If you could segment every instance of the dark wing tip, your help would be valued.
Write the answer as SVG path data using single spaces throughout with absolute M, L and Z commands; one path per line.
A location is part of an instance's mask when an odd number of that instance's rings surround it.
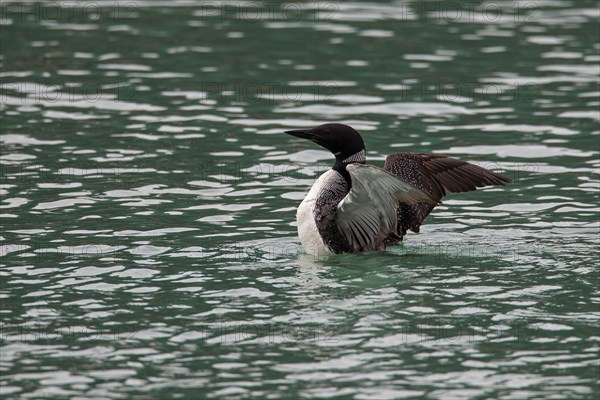
M 488 177 L 490 178 L 492 177 L 496 179 L 490 180 L 491 181 L 490 185 L 495 185 L 504 186 L 508 184 L 512 183 L 512 180 L 504 176 L 494 172 L 487 170 L 485 170 L 489 173 Z

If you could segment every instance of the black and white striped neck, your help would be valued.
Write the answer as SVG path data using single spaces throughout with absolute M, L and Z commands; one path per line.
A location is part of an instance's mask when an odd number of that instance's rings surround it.
M 362 149 L 362 150 L 346 158 L 341 161 L 343 164 L 358 163 L 364 164 L 366 161 L 366 156 L 365 149 Z
M 333 169 L 340 173 L 346 180 L 350 185 L 350 176 L 346 169 L 346 166 L 353 163 L 357 163 L 364 164 L 366 161 L 366 153 L 364 148 L 358 152 L 344 158 L 341 153 L 335 154 L 336 158 L 336 161 L 333 167 Z

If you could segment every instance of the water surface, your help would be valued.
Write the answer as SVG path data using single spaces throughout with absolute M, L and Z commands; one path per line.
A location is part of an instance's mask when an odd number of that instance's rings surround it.
M 168 2 L 78 3 L 69 7 L 36 3 L 4 3 L 1 16 L 2 202 L 0 366 L 3 398 L 273 398 L 590 399 L 598 397 L 600 294 L 598 290 L 599 78 L 598 3 L 579 0 L 456 4 L 445 2 L 266 3 L 178 1 Z M 450 196 L 427 220 L 420 235 L 409 234 L 402 245 L 383 253 L 341 255 L 320 261 L 303 254 L 295 229 L 295 209 L 315 179 L 332 165 L 330 153 L 282 133 L 285 129 L 306 128 L 330 121 L 345 122 L 362 131 L 371 163 L 381 165 L 386 155 L 398 151 L 433 151 L 467 160 L 504 174 L 515 182 L 509 186 Z

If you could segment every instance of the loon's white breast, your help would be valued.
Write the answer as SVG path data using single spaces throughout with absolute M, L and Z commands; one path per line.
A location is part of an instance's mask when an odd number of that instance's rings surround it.
M 332 169 L 327 171 L 317 179 L 297 210 L 297 227 L 299 237 L 305 251 L 309 254 L 316 256 L 321 256 L 333 253 L 330 248 L 325 244 L 317 228 L 314 215 L 316 200 L 323 189 L 338 180 L 339 173 Z

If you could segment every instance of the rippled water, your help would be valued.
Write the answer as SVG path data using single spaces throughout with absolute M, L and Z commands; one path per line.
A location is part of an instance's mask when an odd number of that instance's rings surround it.
M 292 398 L 578 399 L 598 397 L 600 323 L 598 262 L 599 220 L 599 79 L 598 4 L 594 1 L 440 2 L 264 3 L 199 1 L 106 3 L 4 3 L 1 7 L 2 210 L 0 366 L 3 398 L 163 398 L 167 397 Z M 397 151 L 434 151 L 471 161 L 511 177 L 513 185 L 451 196 L 429 217 L 420 234 L 406 236 L 404 244 L 385 253 L 342 255 L 319 261 L 302 254 L 295 226 L 295 209 L 316 177 L 332 164 L 329 153 L 280 132 L 286 129 L 311 127 L 330 120 L 354 125 L 365 137 L 370 162 L 380 165 L 387 154 Z

